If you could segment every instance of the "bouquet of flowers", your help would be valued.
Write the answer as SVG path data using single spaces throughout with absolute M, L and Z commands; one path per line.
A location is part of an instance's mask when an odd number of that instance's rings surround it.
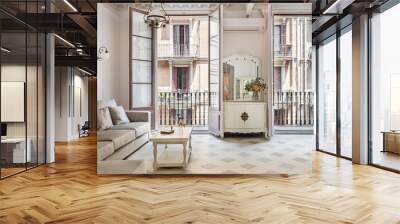
M 245 90 L 251 92 L 249 91 L 257 93 L 264 91 L 266 88 L 266 84 L 265 80 L 260 77 L 257 77 L 256 79 L 250 82 L 245 85 Z

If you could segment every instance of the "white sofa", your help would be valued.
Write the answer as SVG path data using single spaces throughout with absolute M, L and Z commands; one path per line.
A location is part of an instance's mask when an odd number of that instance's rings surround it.
M 138 149 L 149 141 L 149 135 L 151 128 L 151 116 L 150 112 L 146 111 L 126 111 L 126 115 L 127 115 L 129 119 L 129 123 L 120 124 L 116 125 L 116 124 L 109 128 L 104 130 L 97 130 L 97 157 L 98 161 L 123 160 L 138 150 Z M 105 102 L 103 101 L 98 101 L 98 109 L 106 107 L 115 106 L 116 104 L 114 100 Z

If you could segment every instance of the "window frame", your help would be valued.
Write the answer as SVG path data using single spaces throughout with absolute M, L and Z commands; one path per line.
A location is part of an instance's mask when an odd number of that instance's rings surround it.
M 133 15 L 131 15 L 135 12 L 146 14 L 146 12 L 139 9 L 134 8 L 130 7 L 129 14 L 129 110 L 143 110 L 154 111 L 155 101 L 154 103 L 155 90 L 154 81 L 155 83 L 154 70 L 155 69 L 154 62 L 155 57 L 154 48 L 154 35 L 155 33 L 153 28 L 151 31 L 151 37 L 142 36 L 133 34 L 133 22 L 132 24 Z M 150 85 L 151 93 L 150 100 L 151 98 L 150 106 L 146 107 L 134 107 L 134 100 L 132 96 L 134 89 L 133 84 L 141 85 Z M 134 36 L 135 37 L 144 38 L 151 41 L 151 54 L 150 56 L 151 60 L 137 59 L 133 58 L 133 49 L 134 45 L 132 40 Z M 132 67 L 133 65 L 133 61 L 137 61 L 148 62 L 151 64 L 151 78 L 150 82 L 133 82 L 133 76 L 134 76 Z

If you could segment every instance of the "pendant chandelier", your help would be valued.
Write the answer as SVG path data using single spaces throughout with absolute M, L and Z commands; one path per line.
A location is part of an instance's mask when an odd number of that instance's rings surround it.
M 161 4 L 160 2 L 159 7 L 153 7 L 153 4 L 151 4 L 148 10 L 146 15 L 144 17 L 144 21 L 151 27 L 156 28 L 165 27 L 167 23 L 168 24 L 170 19 L 165 10 L 162 3 Z

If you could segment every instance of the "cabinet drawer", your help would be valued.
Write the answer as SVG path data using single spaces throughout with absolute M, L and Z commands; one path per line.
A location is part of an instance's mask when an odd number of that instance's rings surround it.
M 225 122 L 224 123 L 226 129 L 261 129 L 265 128 L 266 110 L 265 104 L 250 104 L 248 103 L 244 104 L 236 103 L 234 104 L 225 104 L 224 112 L 225 110 L 224 118 Z M 247 115 L 247 120 L 245 121 L 242 120 L 242 116 L 245 112 Z

